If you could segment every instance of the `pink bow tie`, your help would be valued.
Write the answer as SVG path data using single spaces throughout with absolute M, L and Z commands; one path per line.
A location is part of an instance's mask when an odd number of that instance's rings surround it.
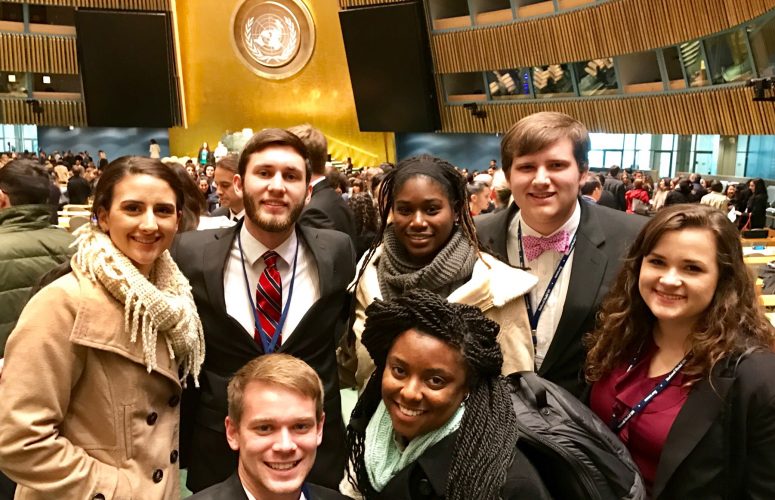
M 564 254 L 568 249 L 570 237 L 569 233 L 563 230 L 549 237 L 540 237 L 523 235 L 522 240 L 523 251 L 528 261 L 535 260 L 547 250 L 553 250 Z

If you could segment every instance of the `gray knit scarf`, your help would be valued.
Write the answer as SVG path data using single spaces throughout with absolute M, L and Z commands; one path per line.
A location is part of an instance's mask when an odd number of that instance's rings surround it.
M 441 249 L 430 263 L 423 265 L 412 263 L 405 248 L 398 240 L 394 232 L 394 226 L 390 225 L 385 230 L 383 240 L 383 253 L 377 264 L 377 275 L 383 299 L 388 300 L 402 295 L 407 291 L 418 288 L 425 289 L 446 297 L 464 283 L 470 279 L 477 256 L 475 250 L 461 229 L 456 230 L 446 245 Z

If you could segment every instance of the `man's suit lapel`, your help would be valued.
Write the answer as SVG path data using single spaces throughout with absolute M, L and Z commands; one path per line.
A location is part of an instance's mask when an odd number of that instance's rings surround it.
M 597 216 L 580 200 L 581 213 L 573 259 L 570 280 L 562 314 L 548 351 L 539 371 L 541 375 L 546 374 L 574 340 L 578 334 L 582 324 L 594 306 L 608 263 L 607 255 L 599 248 L 605 241 L 605 235 Z
M 489 224 L 488 226 L 496 230 L 489 231 L 490 234 L 486 241 L 481 242 L 504 262 L 508 262 L 508 258 L 507 245 L 509 224 L 518 211 L 517 207 L 513 202 L 507 209 L 490 216 Z
M 661 454 L 656 473 L 652 497 L 657 498 L 662 493 L 673 474 L 706 434 L 723 409 L 724 402 L 734 381 L 733 377 L 713 377 L 713 386 L 706 380 L 702 380 L 693 388 L 670 429 Z
M 211 241 L 204 247 L 202 269 L 208 297 L 210 303 L 218 313 L 226 314 L 223 280 L 226 263 L 229 257 L 233 241 L 242 226 L 241 219 L 235 226 L 216 233 Z

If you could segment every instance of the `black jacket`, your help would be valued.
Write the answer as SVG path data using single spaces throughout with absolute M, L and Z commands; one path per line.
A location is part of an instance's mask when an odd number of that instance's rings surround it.
M 189 497 L 189 500 L 247 500 L 247 496 L 237 473 L 236 472 L 227 479 L 204 490 Z M 339 500 L 349 498 L 336 491 L 309 483 L 307 484 L 309 496 L 306 500 Z
M 226 311 L 226 300 L 223 282 L 223 273 L 235 236 L 242 226 L 240 222 L 233 227 L 206 231 L 190 231 L 179 236 L 171 249 L 174 259 L 191 284 L 195 301 L 204 329 L 206 355 L 200 377 L 200 389 L 194 390 L 191 383 L 184 394 L 181 410 L 181 463 L 189 468 L 187 484 L 192 491 L 198 491 L 226 479 L 236 469 L 237 455 L 228 446 L 225 435 L 224 420 L 227 414 L 226 387 L 231 376 L 248 361 L 262 354 L 262 348 Z M 347 236 L 335 231 L 297 226 L 297 235 L 310 250 L 318 268 L 320 298 L 309 309 L 290 337 L 277 351 L 297 356 L 314 368 L 323 381 L 325 392 L 324 410 L 326 415 L 323 441 L 317 452 L 317 459 L 309 478 L 314 483 L 336 488 L 343 474 L 346 452 L 335 351 L 340 334 L 345 331 L 349 309 L 349 296 L 345 289 L 354 276 L 355 257 L 352 244 Z
M 705 499 L 740 498 L 768 500 L 775 498 L 775 352 L 758 352 L 745 357 L 738 366 L 735 379 L 719 377 L 719 370 L 714 371 L 712 383 L 705 379 L 697 383 L 690 393 L 671 428 L 661 454 L 653 489 L 653 497 L 661 499 Z M 725 406 L 724 393 L 730 403 Z
M 579 398 L 586 386 L 581 375 L 586 353 L 581 345 L 583 336 L 594 328 L 595 316 L 601 303 L 620 268 L 629 246 L 648 219 L 639 215 L 629 214 L 592 204 L 581 202 L 581 213 L 568 290 L 562 314 L 554 337 L 538 372 L 543 377 L 563 387 Z M 507 247 L 507 231 L 511 220 L 519 210 L 513 203 L 509 210 L 476 218 L 477 231 L 480 241 L 502 260 L 508 262 Z M 511 265 L 520 265 L 517 261 Z
M 356 227 L 352 211 L 342 197 L 329 185 L 327 180 L 323 179 L 313 187 L 310 201 L 305 207 L 298 221 L 299 224 L 315 228 L 332 229 L 345 233 L 355 242 L 356 238 Z

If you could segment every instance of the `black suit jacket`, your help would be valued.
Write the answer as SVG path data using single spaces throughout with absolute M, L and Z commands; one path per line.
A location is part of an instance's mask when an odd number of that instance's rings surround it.
M 661 454 L 652 493 L 652 498 L 667 499 L 720 499 L 724 498 L 775 499 L 775 355 L 771 352 L 758 352 L 745 357 L 740 363 L 733 378 L 731 373 L 723 374 L 725 361 L 718 362 L 711 382 L 706 378 L 697 383 L 690 393 L 671 428 Z
M 204 328 L 206 354 L 200 377 L 200 387 L 197 391 L 190 387 L 184 392 L 181 428 L 181 463 L 189 469 L 187 484 L 192 491 L 198 491 L 226 479 L 236 468 L 237 456 L 227 445 L 224 422 L 227 413 L 226 387 L 231 376 L 247 362 L 263 353 L 262 348 L 226 311 L 223 273 L 235 236 L 242 226 L 241 222 L 230 228 L 182 233 L 176 240 L 171 251 L 180 268 L 192 285 L 194 298 Z M 324 412 L 326 416 L 323 441 L 318 450 L 317 459 L 309 478 L 315 483 L 336 488 L 343 474 L 346 452 L 335 352 L 340 333 L 346 329 L 350 298 L 345 289 L 353 277 L 355 260 L 353 247 L 347 236 L 335 231 L 310 228 L 296 225 L 297 235 L 306 244 L 317 264 L 321 297 L 309 309 L 288 340 L 277 350 L 298 357 L 314 368 L 323 381 L 325 392 Z M 240 289 L 232 293 L 246 293 Z
M 237 473 L 235 472 L 226 480 L 210 487 L 189 497 L 190 500 L 247 500 L 247 496 L 242 485 Z M 339 500 L 349 498 L 336 491 L 313 484 L 307 483 L 309 498 L 306 500 Z
M 354 242 L 356 237 L 356 228 L 352 211 L 342 197 L 328 184 L 327 180 L 323 179 L 313 187 L 310 201 L 305 207 L 298 221 L 299 224 L 314 228 L 333 229 L 347 234 Z
M 609 175 L 605 179 L 603 189 L 612 193 L 616 202 L 616 208 L 621 211 L 626 211 L 626 206 L 625 193 L 626 189 L 624 183 L 618 179 Z
M 648 219 L 639 215 L 629 214 L 581 201 L 581 213 L 568 290 L 560 321 L 545 358 L 538 372 L 542 376 L 560 385 L 578 397 L 586 386 L 580 373 L 585 359 L 585 352 L 582 345 L 582 337 L 594 328 L 596 313 L 613 280 L 617 274 L 631 242 Z M 475 219 L 480 242 L 490 248 L 492 252 L 507 263 L 507 233 L 510 222 L 519 209 L 513 203 L 508 210 Z M 520 265 L 514 261 L 511 265 Z

